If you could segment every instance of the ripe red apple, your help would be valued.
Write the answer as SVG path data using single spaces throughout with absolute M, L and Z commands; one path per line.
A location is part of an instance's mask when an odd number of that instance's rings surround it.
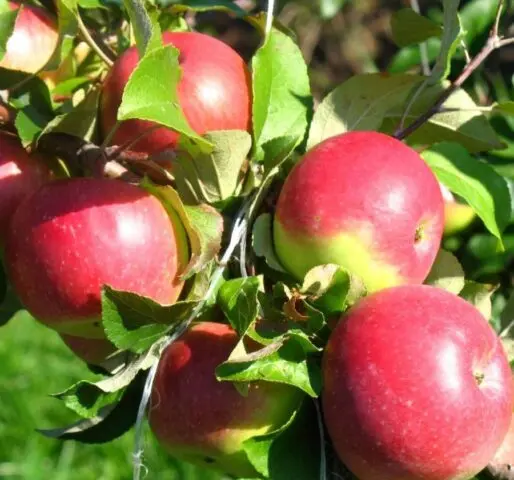
M 41 322 L 61 333 L 90 338 L 103 338 L 103 332 L 99 320 L 101 309 L 101 286 L 107 284 L 117 289 L 131 291 L 151 298 L 163 304 L 173 304 L 179 295 L 183 285 L 177 276 L 188 258 L 187 239 L 179 219 L 174 215 L 170 217 L 158 199 L 136 186 L 116 180 L 85 178 L 74 178 L 48 183 L 22 202 L 12 219 L 6 240 L 5 267 L 13 288 L 28 311 Z
M 9 6 L 12 10 L 20 9 L 15 24 L 13 32 L 8 41 L 6 47 L 6 53 L 0 61 L 0 67 L 12 70 L 22 71 L 28 73 L 35 73 L 45 66 L 50 59 L 57 45 L 58 39 L 58 33 L 56 21 L 49 13 L 42 8 L 21 2 L 17 1 L 10 1 Z
M 361 277 L 369 292 L 405 283 L 422 283 L 428 274 L 437 254 L 441 241 L 444 218 L 444 205 L 438 181 L 418 153 L 394 138 L 375 132 L 361 132 L 342 134 L 328 139 L 313 148 L 301 159 L 288 176 L 279 197 L 274 222 L 274 240 L 277 255 L 283 266 L 300 280 L 314 266 L 331 263 L 336 264 Z
M 329 434 L 339 457 L 358 478 L 369 480 L 463 480 L 471 477 L 486 466 L 506 435 L 512 415 L 514 390 L 509 364 L 504 350 L 495 332 L 479 312 L 463 299 L 436 287 L 420 285 L 394 287 L 377 292 L 362 300 L 342 318 L 330 337 L 323 359 L 324 386 L 322 396 L 324 416 Z
M 216 130 L 249 130 L 251 118 L 251 81 L 248 69 L 243 59 L 230 47 L 216 38 L 196 32 L 167 32 L 163 34 L 163 43 L 174 45 L 180 52 L 179 62 L 182 69 L 182 75 L 178 87 L 178 99 L 184 114 L 193 130 L 200 134 Z M 104 136 L 114 127 L 124 88 L 139 59 L 137 48 L 131 47 L 115 63 L 104 82 L 101 103 L 100 125 Z M 152 153 L 176 146 L 179 135 L 171 130 L 163 127 L 155 130 L 140 139 L 131 149 Z M 139 120 L 129 120 L 122 123 L 112 139 L 112 143 L 120 145 L 133 140 L 154 124 L 150 122 Z
M 236 332 L 228 325 L 204 322 L 195 325 L 176 342 L 168 347 L 161 358 L 153 388 L 149 412 L 150 426 L 157 439 L 171 455 L 182 460 L 210 467 L 241 478 L 254 478 L 257 474 L 242 448 L 244 440 L 275 430 L 289 419 L 303 397 L 299 390 L 283 384 L 266 382 L 251 382 L 247 396 L 242 396 L 230 382 L 218 382 L 215 376 L 215 368 L 227 359 L 238 340 Z
M 40 186 L 51 178 L 51 173 L 43 159 L 35 155 L 29 155 L 15 136 L 4 133 L 0 133 L 0 245 L 3 244 L 11 217 L 18 206 L 25 197 L 32 193 Z
M 476 215 L 473 209 L 467 204 L 457 200 L 450 190 L 440 183 L 441 190 L 445 203 L 445 210 L 444 235 L 449 236 L 457 234 L 466 229 L 475 220 Z
M 92 365 L 101 365 L 106 359 L 106 358 L 117 350 L 115 346 L 111 342 L 106 339 L 95 339 L 85 338 L 68 335 L 60 334 L 60 336 L 66 346 L 79 358 L 85 362 Z

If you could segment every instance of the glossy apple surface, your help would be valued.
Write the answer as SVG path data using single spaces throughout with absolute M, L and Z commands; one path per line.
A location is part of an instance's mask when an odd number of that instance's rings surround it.
M 0 133 L 0 246 L 4 241 L 10 220 L 16 209 L 23 199 L 33 192 L 51 178 L 51 172 L 41 157 L 33 155 L 29 155 L 16 137 L 5 133 Z
M 43 186 L 21 204 L 13 217 L 6 240 L 5 257 L 6 271 L 14 289 L 23 304 L 34 317 L 57 331 L 81 337 L 102 338 L 103 332 L 99 320 L 101 309 L 101 288 L 105 283 L 116 289 L 130 291 L 149 297 L 162 304 L 172 304 L 178 297 L 183 285 L 177 276 L 188 258 L 187 239 L 178 218 L 171 218 L 156 198 L 138 187 L 116 180 L 84 178 L 75 178 L 52 182 Z
M 161 358 L 154 385 L 149 410 L 149 418 L 151 429 L 160 443 L 174 457 L 228 473 L 240 478 L 253 478 L 257 476 L 242 447 L 245 440 L 254 436 L 264 434 L 282 426 L 289 419 L 303 397 L 299 390 L 279 383 L 257 382 L 250 383 L 248 396 L 242 396 L 231 382 L 219 382 L 215 376 L 215 368 L 227 359 L 238 341 L 237 334 L 228 325 L 204 322 L 194 326 L 176 342 L 168 347 Z
M 361 277 L 369 291 L 407 283 L 422 283 L 430 271 L 440 245 L 444 219 L 444 205 L 438 182 L 419 154 L 394 138 L 375 132 L 350 132 L 327 139 L 313 148 L 301 159 L 288 176 L 279 197 L 274 222 L 274 242 L 277 255 L 284 267 L 300 279 L 312 268 L 318 265 L 334 263 Z
M 492 328 L 475 308 L 464 300 L 439 288 L 423 285 L 392 287 L 375 293 L 364 299 L 344 316 L 332 333 L 323 360 L 324 386 L 322 396 L 324 416 L 328 431 L 339 457 L 358 478 L 366 480 L 461 480 L 470 478 L 486 466 L 505 437 L 512 417 L 513 399 L 512 377 L 504 349 Z
M 9 2 L 10 9 L 19 9 L 19 11 L 12 34 L 7 41 L 6 49 L 6 53 L 0 61 L 0 67 L 12 70 L 22 71 L 28 73 L 35 73 L 45 66 L 50 59 L 57 45 L 58 39 L 57 23 L 55 19 L 47 12 L 42 8 L 21 2 Z
M 249 130 L 251 118 L 251 83 L 249 71 L 243 59 L 230 47 L 216 38 L 196 32 L 165 32 L 163 36 L 163 43 L 175 46 L 180 52 L 179 60 L 182 73 L 178 88 L 178 99 L 184 114 L 193 130 L 200 134 L 216 130 Z M 100 125 L 104 136 L 108 134 L 116 123 L 117 111 L 121 102 L 124 87 L 137 64 L 139 57 L 137 49 L 133 47 L 127 50 L 115 63 L 105 81 L 102 89 Z M 145 136 L 132 146 L 131 149 L 151 153 L 174 147 L 179 137 L 177 133 L 167 128 L 158 128 Z M 116 132 L 111 143 L 121 145 L 132 141 L 155 124 L 140 120 L 129 120 L 122 123 Z

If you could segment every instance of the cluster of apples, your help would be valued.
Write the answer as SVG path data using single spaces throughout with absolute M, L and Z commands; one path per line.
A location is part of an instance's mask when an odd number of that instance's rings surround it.
M 369 293 L 340 318 L 333 329 L 323 355 L 323 416 L 337 455 L 360 480 L 457 480 L 473 476 L 490 462 L 507 435 L 514 405 L 514 388 L 509 364 L 501 342 L 485 318 L 470 303 L 441 289 L 423 284 L 439 251 L 445 220 L 445 202 L 438 181 L 416 151 L 391 137 L 375 132 L 350 132 L 327 139 L 307 152 L 287 176 L 276 206 L 273 229 L 275 251 L 284 268 L 299 281 L 316 265 L 336 264 L 360 278 Z M 165 305 L 179 300 L 184 284 L 179 276 L 190 256 L 187 236 L 178 216 L 140 187 L 117 180 L 93 178 L 56 179 L 43 159 L 28 155 L 15 136 L 3 132 L 0 136 L 0 234 L 4 265 L 9 281 L 25 308 L 38 320 L 59 333 L 68 346 L 87 363 L 99 364 L 116 349 L 106 338 L 101 322 L 101 287 L 105 285 L 138 293 Z M 225 323 L 199 322 L 165 350 L 159 364 L 148 415 L 154 434 L 173 456 L 213 467 L 238 477 L 259 476 L 243 450 L 246 439 L 273 431 L 289 419 L 304 395 L 291 386 L 267 382 L 253 382 L 244 397 L 228 382 L 217 382 L 214 369 L 229 356 L 239 340 L 235 331 Z M 226 44 L 202 33 L 167 33 L 162 41 L 179 49 L 182 75 L 178 90 L 181 107 L 192 128 L 201 134 L 214 130 L 251 130 L 251 79 L 245 61 Z M 103 85 L 99 117 L 101 134 L 106 137 L 115 124 L 123 89 L 139 58 L 136 48 L 130 48 L 117 59 Z M 178 134 L 166 128 L 154 128 L 147 121 L 131 120 L 123 123 L 112 138 L 113 145 L 135 142 L 131 148 L 150 154 L 177 145 Z

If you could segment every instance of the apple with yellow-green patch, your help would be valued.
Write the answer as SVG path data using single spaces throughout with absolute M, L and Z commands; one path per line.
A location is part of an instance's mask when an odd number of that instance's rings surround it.
M 354 131 L 328 138 L 310 150 L 295 166 L 286 179 L 280 194 L 274 219 L 273 231 L 276 254 L 286 270 L 301 280 L 312 267 L 324 264 L 336 264 L 361 278 L 369 292 L 396 285 L 423 283 L 430 270 L 440 246 L 444 222 L 444 203 L 437 179 L 418 153 L 398 140 L 381 133 L 369 131 Z
M 216 367 L 227 359 L 238 342 L 238 334 L 229 326 L 221 323 L 203 322 L 195 325 L 178 340 L 168 347 L 161 358 L 154 383 L 149 410 L 149 418 L 151 429 L 161 445 L 175 458 L 214 469 L 239 478 L 254 478 L 259 476 L 246 455 L 242 444 L 248 439 L 269 433 L 281 427 L 290 419 L 302 400 L 303 392 L 289 385 L 261 381 L 249 383 L 247 395 L 242 395 L 231 382 L 218 381 L 215 374 Z

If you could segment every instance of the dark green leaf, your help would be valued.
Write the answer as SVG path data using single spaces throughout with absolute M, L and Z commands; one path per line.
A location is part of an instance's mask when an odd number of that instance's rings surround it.
M 53 395 L 62 400 L 67 407 L 79 415 L 85 418 L 92 418 L 98 415 L 102 408 L 118 401 L 122 394 L 125 387 L 131 383 L 139 372 L 149 369 L 158 359 L 162 344 L 156 343 L 148 352 L 135 358 L 132 362 L 125 365 L 122 369 L 112 376 L 105 378 L 94 383 L 87 381 L 80 381 L 61 393 Z
M 280 272 L 286 273 L 285 272 L 278 259 L 274 250 L 272 235 L 272 216 L 269 214 L 262 214 L 255 221 L 252 232 L 252 244 L 255 254 L 259 257 L 263 257 L 270 268 Z
M 275 138 L 262 145 L 263 155 L 263 163 L 266 174 L 275 168 L 280 167 L 291 156 L 298 145 L 297 137 L 293 135 L 294 136 L 283 136 Z
M 442 183 L 452 191 L 464 199 L 474 210 L 482 220 L 489 231 L 501 241 L 503 231 L 511 219 L 511 200 L 509 190 L 504 179 L 494 171 L 492 167 L 470 155 L 462 146 L 450 143 L 440 143 L 423 152 L 422 156 Z
M 0 262 L 0 326 L 5 324 L 14 317 L 16 313 L 20 311 L 23 307 L 11 287 L 8 283 L 2 266 Z
M 325 445 L 321 444 L 316 412 L 313 402 L 304 401 L 299 411 L 295 412 L 291 419 L 281 428 L 266 435 L 251 438 L 244 442 L 244 449 L 250 461 L 259 473 L 265 477 L 275 480 L 309 480 L 320 478 L 321 466 L 321 452 Z
M 152 300 L 130 292 L 117 291 L 105 285 L 102 291 L 102 323 L 108 339 L 121 350 L 129 350 L 136 353 L 142 353 L 169 331 L 172 326 L 178 324 L 188 318 L 198 302 L 192 301 L 180 301 L 168 306 L 160 305 Z
M 189 145 L 188 152 L 182 152 L 174 159 L 172 169 L 179 193 L 186 204 L 212 203 L 223 201 L 231 197 L 235 192 L 241 176 L 241 170 L 248 156 L 251 146 L 251 136 L 245 131 L 230 130 L 232 131 L 219 131 L 207 133 L 204 138 L 214 146 L 212 152 L 204 155 L 200 152 L 194 152 L 194 147 Z
M 430 77 L 430 83 L 434 84 L 447 77 L 450 72 L 451 60 L 456 51 L 459 44 L 463 36 L 458 11 L 460 0 L 443 0 L 443 32 L 440 52 L 435 65 L 432 70 Z
M 178 215 L 183 224 L 189 238 L 191 254 L 189 263 L 182 275 L 184 279 L 188 278 L 200 271 L 212 260 L 216 257 L 221 247 L 221 239 L 223 231 L 223 217 L 213 208 L 204 204 L 196 206 L 185 206 L 176 191 L 171 187 L 163 187 L 155 185 L 146 178 L 140 185 L 160 199 L 170 215 Z
M 39 429 L 38 432 L 48 437 L 64 440 L 74 440 L 88 444 L 98 444 L 111 442 L 125 433 L 133 426 L 136 420 L 142 393 L 142 389 L 146 376 L 141 371 L 125 390 L 119 402 L 102 408 L 95 417 L 81 420 L 76 423 L 62 428 L 50 429 Z
M 257 160 L 262 161 L 264 157 L 263 145 L 275 139 L 282 137 L 290 137 L 287 142 L 288 150 L 292 144 L 299 145 L 302 141 L 306 132 L 309 112 L 312 107 L 312 101 L 306 64 L 299 48 L 290 37 L 274 28 L 263 44 L 252 59 L 253 85 L 253 115 L 254 155 Z
M 428 276 L 425 281 L 426 284 L 432 285 L 446 290 L 457 295 L 464 288 L 465 282 L 465 276 L 464 271 L 457 258 L 447 250 L 440 249 L 434 263 Z
M 408 45 L 421 43 L 432 37 L 439 37 L 442 33 L 442 27 L 431 20 L 421 15 L 409 8 L 405 8 L 394 13 L 391 20 L 391 26 L 393 39 L 398 46 L 403 47 Z
M 189 137 L 204 152 L 211 152 L 213 145 L 193 131 L 189 125 L 182 111 L 178 100 L 177 87 L 181 74 L 178 59 L 179 51 L 175 48 L 170 45 L 153 49 L 145 54 L 131 75 L 124 89 L 122 101 L 118 111 L 118 120 L 141 119 L 158 123 Z
M 261 349 L 240 357 L 231 359 L 218 366 L 215 373 L 220 380 L 239 382 L 249 382 L 259 380 L 288 384 L 296 387 L 313 397 L 317 397 L 321 390 L 321 371 L 319 366 L 313 358 L 306 355 L 304 348 L 299 342 L 285 335 Z
M 239 278 L 227 281 L 221 287 L 218 292 L 218 304 L 221 308 L 232 326 L 239 336 L 243 337 L 250 325 L 254 323 L 257 317 L 258 311 L 258 291 L 260 290 L 262 280 L 258 277 L 249 277 L 245 278 Z

